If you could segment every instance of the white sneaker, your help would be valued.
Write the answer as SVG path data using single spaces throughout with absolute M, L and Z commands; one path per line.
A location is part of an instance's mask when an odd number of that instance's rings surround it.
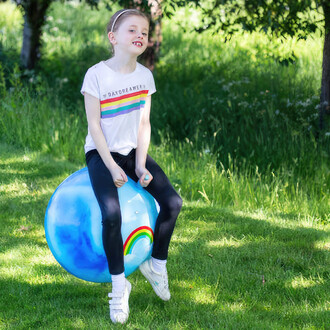
M 151 259 L 149 259 L 142 263 L 139 267 L 139 268 L 141 272 L 146 278 L 150 283 L 155 292 L 162 300 L 167 301 L 169 300 L 171 296 L 170 293 L 168 285 L 168 280 L 167 271 L 163 272 L 165 273 L 160 273 L 156 272 L 153 268 Z
M 131 292 L 131 286 L 130 282 L 126 279 L 125 280 L 125 290 L 122 292 L 113 292 L 108 294 L 108 298 L 112 298 L 113 299 L 109 300 L 110 310 L 110 317 L 113 323 L 120 323 L 122 324 L 126 322 L 128 318 L 129 314 L 129 304 L 128 304 L 130 292 Z

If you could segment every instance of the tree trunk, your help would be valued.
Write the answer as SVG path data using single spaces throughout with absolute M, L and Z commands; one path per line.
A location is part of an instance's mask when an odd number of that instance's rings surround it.
M 21 3 L 22 8 L 24 12 L 23 44 L 21 51 L 21 61 L 24 68 L 31 69 L 35 69 L 36 64 L 40 57 L 41 38 L 42 32 L 42 27 L 45 21 L 45 15 L 48 8 L 52 0 L 28 0 Z
M 325 19 L 325 34 L 323 54 L 322 76 L 320 104 L 319 121 L 320 130 L 324 130 L 326 127 L 326 115 L 330 115 L 330 4 L 323 2 L 323 7 Z
M 162 40 L 161 19 L 162 15 L 162 11 L 160 3 L 162 1 L 153 0 L 149 0 L 149 4 L 151 7 L 151 33 L 152 33 L 150 38 L 148 47 L 146 51 L 142 56 L 145 65 L 152 71 L 154 70 L 157 61 L 159 56 L 160 48 Z

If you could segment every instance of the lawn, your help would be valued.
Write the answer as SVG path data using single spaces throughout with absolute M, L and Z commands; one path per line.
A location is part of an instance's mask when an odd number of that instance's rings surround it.
M 161 302 L 138 271 L 129 276 L 133 286 L 130 301 L 130 317 L 127 325 L 118 327 L 137 329 L 153 328 L 160 329 L 197 329 L 201 328 L 260 329 L 302 328 L 307 329 L 326 329 L 329 318 L 328 310 L 329 260 L 329 227 L 305 217 L 283 214 L 273 214 L 261 211 L 242 212 L 210 205 L 201 201 L 184 201 L 184 207 L 179 217 L 170 248 L 168 266 L 172 299 L 168 302 Z M 39 328 L 84 329 L 108 328 L 110 324 L 108 313 L 107 295 L 112 285 L 91 283 L 80 280 L 69 274 L 56 262 L 47 245 L 44 232 L 44 214 L 49 200 L 57 185 L 74 171 L 84 166 L 37 152 L 31 152 L 1 143 L 0 176 L 1 180 L 0 197 L 1 214 L 0 265 L 0 284 L 1 288 L 0 309 L 0 326 L 5 329 L 35 329 Z

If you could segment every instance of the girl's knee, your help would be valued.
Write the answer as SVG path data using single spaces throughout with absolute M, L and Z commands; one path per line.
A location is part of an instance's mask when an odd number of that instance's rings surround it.
M 182 198 L 177 194 L 173 195 L 172 195 L 166 198 L 164 202 L 160 204 L 160 207 L 167 210 L 168 211 L 173 214 L 179 214 L 180 211 L 182 207 Z
M 183 202 L 181 197 L 178 195 L 177 195 L 174 202 L 174 207 L 176 211 L 177 209 L 178 214 L 179 213 L 182 207 Z
M 121 224 L 121 215 L 120 210 L 121 209 L 117 210 L 113 208 L 105 208 L 102 213 L 102 225 L 108 229 L 113 230 L 120 228 Z

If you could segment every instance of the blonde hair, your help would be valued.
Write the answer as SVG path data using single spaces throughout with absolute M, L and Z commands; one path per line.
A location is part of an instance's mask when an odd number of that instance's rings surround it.
M 117 11 L 111 18 L 107 25 L 107 34 L 110 32 L 116 32 L 120 25 L 125 19 L 126 18 L 130 16 L 140 16 L 146 19 L 150 25 L 150 20 L 148 16 L 144 13 L 137 9 L 124 9 Z

